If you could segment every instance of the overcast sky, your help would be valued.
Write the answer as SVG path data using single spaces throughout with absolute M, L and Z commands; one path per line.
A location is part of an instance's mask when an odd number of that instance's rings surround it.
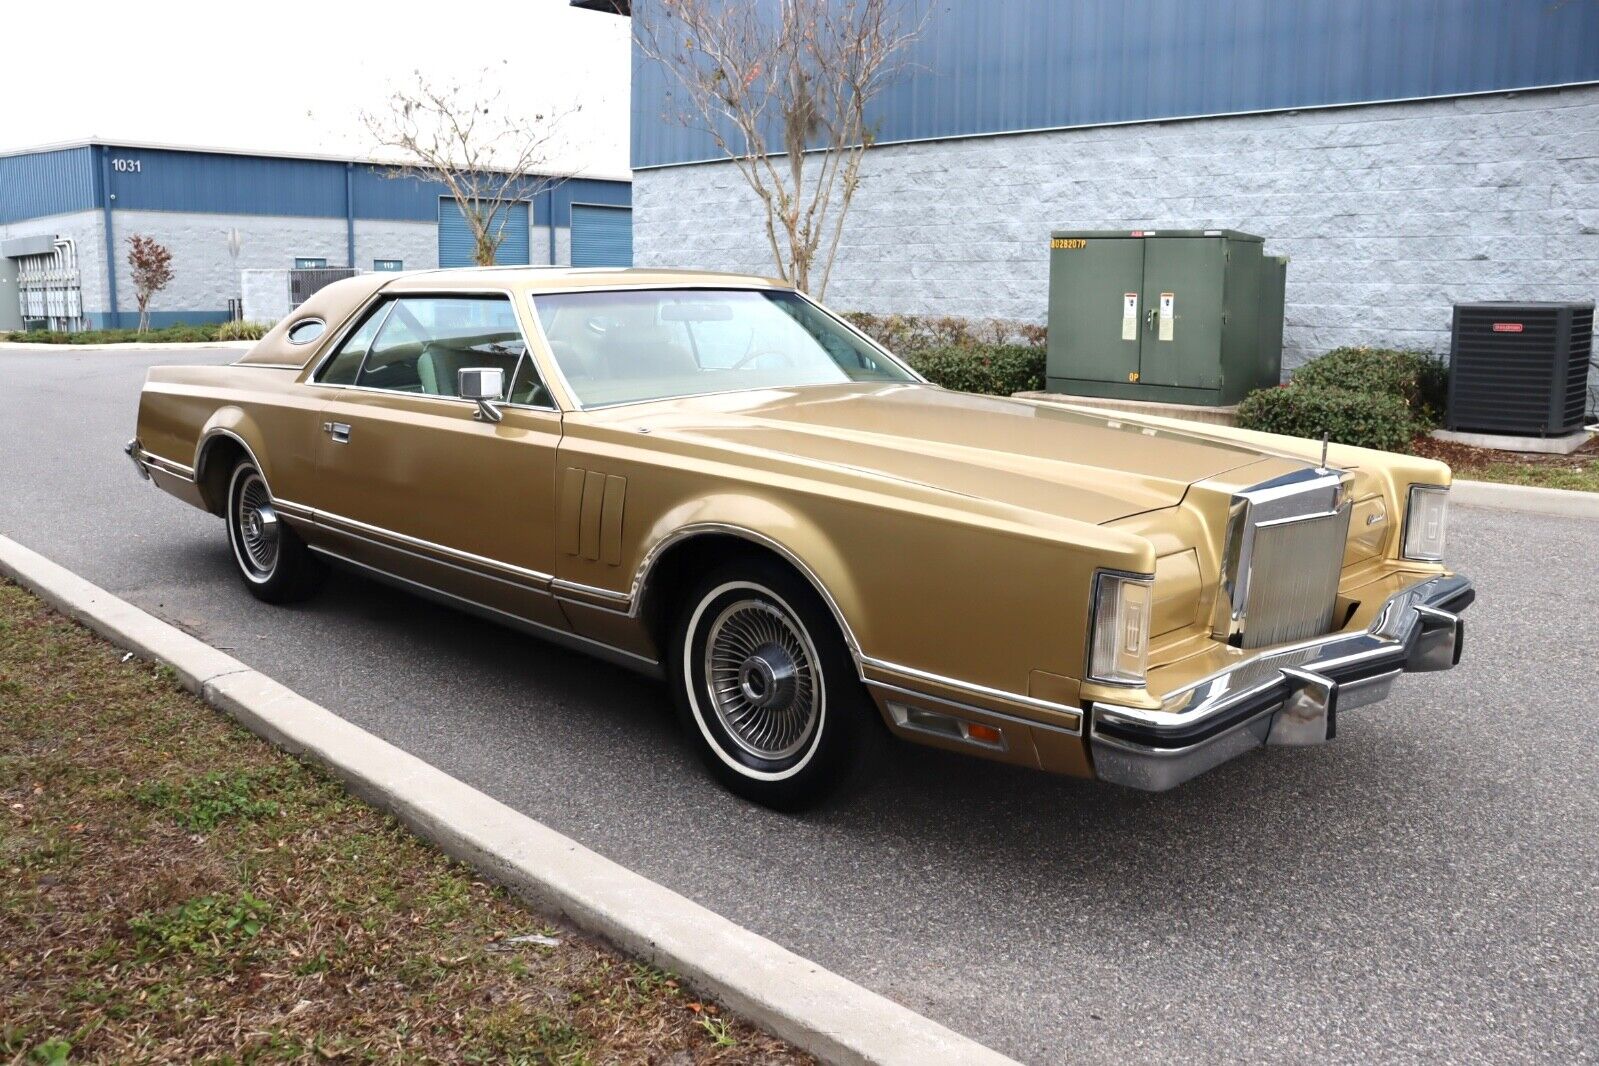
M 373 151 L 357 117 L 363 108 L 377 108 L 414 69 L 439 82 L 454 79 L 476 83 L 483 71 L 504 87 L 506 100 L 528 111 L 582 109 L 567 124 L 554 169 L 597 176 L 628 175 L 629 19 L 571 8 L 565 0 L 513 0 L 503 3 L 320 0 L 292 4 L 277 0 L 107 2 L 103 0 L 7 2 L 0 39 L 0 68 L 5 74 L 6 100 L 0 107 L 0 150 L 92 138 L 282 152 L 363 156 Z

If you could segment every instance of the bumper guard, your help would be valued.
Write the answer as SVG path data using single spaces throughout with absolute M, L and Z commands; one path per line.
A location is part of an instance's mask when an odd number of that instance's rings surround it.
M 1383 700 L 1400 673 L 1447 670 L 1460 661 L 1465 629 L 1458 614 L 1476 598 L 1470 580 L 1457 574 L 1428 579 L 1392 597 L 1369 629 L 1267 652 L 1166 697 L 1164 709 L 1152 711 L 1098 703 L 1090 705 L 1090 741 L 1096 774 L 1102 780 L 1150 791 L 1168 790 L 1249 750 L 1264 745 L 1314 746 L 1335 738 L 1339 713 Z

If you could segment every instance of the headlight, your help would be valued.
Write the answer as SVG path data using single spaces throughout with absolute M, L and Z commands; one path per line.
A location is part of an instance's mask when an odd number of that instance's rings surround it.
M 1405 522 L 1403 557 L 1410 560 L 1430 562 L 1441 562 L 1444 556 L 1448 511 L 1448 488 L 1430 485 L 1411 485 Z
M 1125 685 L 1139 685 L 1145 682 L 1150 624 L 1152 578 L 1101 571 L 1095 574 L 1094 596 L 1087 675 L 1090 680 Z

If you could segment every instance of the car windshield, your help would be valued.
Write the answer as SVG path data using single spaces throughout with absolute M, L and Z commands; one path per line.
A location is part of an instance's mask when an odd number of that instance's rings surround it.
M 600 291 L 533 295 L 533 306 L 560 369 L 582 406 L 598 406 L 737 390 L 858 382 L 906 382 L 915 378 L 824 311 L 793 292 L 764 290 L 684 290 Z

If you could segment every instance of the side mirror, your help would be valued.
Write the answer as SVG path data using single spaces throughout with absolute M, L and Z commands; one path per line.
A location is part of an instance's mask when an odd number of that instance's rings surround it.
M 457 392 L 460 397 L 476 402 L 478 409 L 475 417 L 493 423 L 501 422 L 503 415 L 493 402 L 503 400 L 505 386 L 504 370 L 500 368 L 463 368 L 458 371 Z

